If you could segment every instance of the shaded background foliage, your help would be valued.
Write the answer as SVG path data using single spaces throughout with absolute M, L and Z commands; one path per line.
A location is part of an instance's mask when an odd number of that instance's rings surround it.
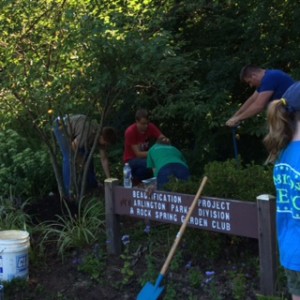
M 14 0 L 1 0 L 0 5 L 0 114 L 1 118 L 0 151 L 0 199 L 3 207 L 9 208 L 1 211 L 1 228 L 13 224 L 19 227 L 27 221 L 18 213 L 27 203 L 22 199 L 40 200 L 37 206 L 45 211 L 54 206 L 51 192 L 61 184 L 60 164 L 61 156 L 54 139 L 51 128 L 56 115 L 83 113 L 95 118 L 103 125 L 113 125 L 118 129 L 119 141 L 109 154 L 113 165 L 111 176 L 121 178 L 123 143 L 123 135 L 126 127 L 134 121 L 136 108 L 145 107 L 151 112 L 151 118 L 185 155 L 191 168 L 193 179 L 185 185 L 172 181 L 170 190 L 188 193 L 195 193 L 203 172 L 210 178 L 205 193 L 210 196 L 254 201 L 257 194 L 274 192 L 271 178 L 272 168 L 261 165 L 266 156 L 261 140 L 266 130 L 264 114 L 244 122 L 239 129 L 240 138 L 238 145 L 241 159 L 239 163 L 232 159 L 234 155 L 231 130 L 223 124 L 253 91 L 239 81 L 240 68 L 249 62 L 267 68 L 279 68 L 290 73 L 296 79 L 300 78 L 299 57 L 299 19 L 300 10 L 297 1 L 191 0 L 44 0 L 34 1 Z M 48 228 L 40 228 L 61 242 L 60 249 L 94 243 L 94 235 L 85 235 L 92 229 L 101 240 L 106 236 L 97 234 L 102 227 L 101 202 L 98 197 L 92 199 L 97 206 L 88 206 L 74 215 L 70 211 Z M 196 257 L 204 257 L 209 263 L 219 255 L 224 258 L 224 249 L 230 249 L 224 242 L 236 243 L 231 257 L 242 257 L 237 244 L 239 240 L 234 238 L 226 239 L 205 233 L 196 236 L 193 231 L 188 239 L 191 247 L 186 251 Z M 102 270 L 93 258 L 84 265 L 98 276 Z M 157 239 L 159 246 L 163 238 L 171 241 L 174 237 L 162 230 Z M 96 160 L 98 177 L 103 179 L 99 159 Z M 139 230 L 134 226 L 135 235 L 144 234 L 143 229 Z M 161 249 L 153 243 L 153 248 L 161 256 Z M 77 230 L 77 238 L 73 240 L 73 230 Z M 156 257 L 150 252 L 149 259 Z M 50 169 L 52 163 L 55 177 Z M 14 207 L 15 202 L 19 205 L 18 210 Z
M 94 117 L 104 124 L 110 124 L 117 128 L 120 139 L 111 161 L 120 165 L 123 146 L 123 133 L 127 126 L 133 122 L 136 109 L 142 106 L 150 110 L 152 119 L 173 142 L 175 146 L 183 150 L 195 175 L 201 175 L 206 163 L 216 160 L 224 161 L 233 157 L 231 130 L 224 123 L 253 91 L 239 82 L 239 73 L 242 66 L 251 63 L 267 68 L 279 68 L 290 73 L 296 79 L 300 78 L 299 57 L 299 34 L 300 10 L 297 1 L 246 1 L 240 0 L 214 1 L 194 0 L 188 1 L 168 0 L 162 1 L 142 0 L 114 1 L 80 0 L 40 1 L 38 6 L 31 1 L 12 1 L 5 0 L 0 3 L 0 26 L 2 34 L 0 41 L 1 95 L 0 111 L 3 129 L 12 128 L 38 145 L 42 139 L 55 159 L 59 160 L 59 153 L 52 138 L 51 125 L 54 117 L 59 114 L 74 113 L 84 113 Z M 266 156 L 261 140 L 265 132 L 265 115 L 261 115 L 243 123 L 240 128 L 239 153 L 246 164 L 252 161 L 262 163 Z M 119 176 L 119 168 L 115 168 L 112 175 Z M 53 116 L 46 113 L 50 109 L 54 110 Z

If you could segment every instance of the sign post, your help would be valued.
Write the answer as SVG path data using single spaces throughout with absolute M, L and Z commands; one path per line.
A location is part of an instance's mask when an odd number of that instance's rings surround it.
M 277 251 L 276 228 L 275 219 L 276 211 L 275 200 L 274 202 L 275 197 L 270 195 L 261 195 L 257 197 L 257 207 L 259 230 L 259 234 L 258 238 L 259 244 L 260 270 L 260 288 L 263 295 L 275 295 L 276 287 L 277 259 Z
M 115 213 L 115 209 L 116 199 L 114 196 L 114 190 L 118 183 L 118 179 L 110 178 L 105 180 L 105 209 L 106 231 L 106 237 L 107 249 L 108 253 L 117 255 L 121 253 L 121 241 L 120 228 L 119 215 Z

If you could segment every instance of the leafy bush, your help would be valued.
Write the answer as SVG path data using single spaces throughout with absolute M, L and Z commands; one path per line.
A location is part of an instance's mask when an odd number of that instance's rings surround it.
M 78 267 L 78 270 L 83 272 L 89 274 L 90 278 L 95 281 L 101 283 L 104 277 L 106 265 L 106 254 L 103 249 L 100 248 L 99 244 L 96 244 L 93 248 L 92 252 L 84 256 L 83 261 Z
M 19 205 L 12 199 L 5 199 L 1 197 L 0 200 L 0 230 L 9 230 L 13 229 L 18 230 L 28 230 L 28 226 L 31 226 L 32 223 L 30 215 L 27 214 L 24 210 L 24 209 L 28 202 L 24 202 L 20 205 Z
M 222 198 L 242 200 L 251 201 L 255 201 L 257 196 L 264 194 L 268 194 L 275 195 L 275 191 L 272 176 L 272 166 L 267 166 L 259 165 L 252 163 L 243 166 L 241 161 L 238 162 L 233 159 L 222 162 L 214 161 L 204 166 L 204 174 L 208 177 L 208 181 L 205 187 L 203 194 L 207 196 Z M 166 189 L 176 192 L 191 194 L 195 194 L 199 186 L 199 178 L 193 178 L 187 182 L 183 182 L 172 180 L 166 185 Z
M 10 129 L 0 132 L 0 192 L 2 196 L 7 197 L 12 195 L 18 198 L 21 197 L 25 197 L 43 194 L 47 189 L 51 188 L 51 182 L 54 182 L 54 176 L 52 176 L 52 169 L 47 151 L 43 149 L 37 151 L 29 147 L 28 142 L 16 132 Z
M 264 194 L 270 194 L 275 195 L 275 191 L 272 178 L 272 167 L 270 166 L 257 165 L 253 163 L 243 166 L 241 160 L 239 163 L 235 160 L 228 160 L 224 162 L 213 162 L 206 165 L 204 169 L 205 170 L 205 174 L 209 179 L 209 183 L 205 189 L 205 195 L 223 198 L 231 198 L 240 200 L 255 201 L 257 196 Z
M 69 208 L 66 202 L 64 202 L 67 212 L 67 214 L 62 216 L 58 215 L 57 217 L 57 221 L 47 221 L 43 223 L 42 229 L 44 233 L 42 244 L 54 242 L 57 246 L 59 254 L 63 257 L 66 251 L 72 249 L 80 249 L 86 246 L 90 246 L 97 242 L 104 231 L 104 204 L 97 198 L 92 198 L 85 202 L 84 203 L 83 198 L 79 201 L 77 214 L 74 215 Z

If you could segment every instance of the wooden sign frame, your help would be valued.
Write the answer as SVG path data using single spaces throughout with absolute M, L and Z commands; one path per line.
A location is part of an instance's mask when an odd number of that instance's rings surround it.
M 261 195 L 257 197 L 256 202 L 251 202 L 202 196 L 199 200 L 196 208 L 189 221 L 188 226 L 204 230 L 253 238 L 257 239 L 259 244 L 260 274 L 260 290 L 263 295 L 275 295 L 277 266 L 277 249 L 275 219 L 276 209 L 274 198 L 272 195 Z M 109 178 L 105 182 L 106 231 L 107 239 L 107 247 L 108 253 L 119 255 L 121 252 L 121 242 L 119 216 L 124 215 L 131 217 L 157 221 L 165 223 L 181 225 L 192 201 L 194 197 L 193 195 L 183 194 L 161 191 L 155 191 L 149 196 L 146 190 L 139 188 L 134 188 L 128 189 L 118 185 L 118 179 Z

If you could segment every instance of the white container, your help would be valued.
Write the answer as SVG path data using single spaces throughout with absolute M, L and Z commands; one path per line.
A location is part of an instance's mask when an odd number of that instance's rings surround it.
M 151 196 L 155 189 L 156 191 L 157 187 L 157 181 L 156 177 L 154 177 L 144 180 L 142 180 L 144 188 L 145 189 L 147 194 L 149 195 L 147 196 Z
M 15 278 L 21 278 L 28 279 L 28 264 L 29 260 L 28 257 L 28 253 L 30 245 L 29 238 L 29 234 L 27 231 L 11 230 L 7 230 L 3 231 L 0 231 L 0 281 L 10 281 Z
M 155 177 L 150 178 L 145 180 L 142 180 L 144 187 L 144 188 L 148 188 L 151 187 L 155 189 L 157 188 L 157 178 Z
M 132 188 L 132 176 L 131 169 L 129 163 L 125 163 L 123 170 L 123 186 L 126 188 Z

